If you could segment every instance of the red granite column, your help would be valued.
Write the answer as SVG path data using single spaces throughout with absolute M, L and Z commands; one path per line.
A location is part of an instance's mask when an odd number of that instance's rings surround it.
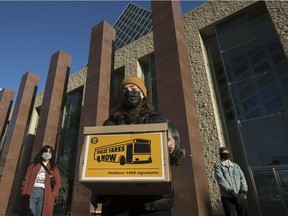
M 15 97 L 15 92 L 9 89 L 5 88 L 0 91 L 0 152 L 2 148 L 2 142 L 6 129 L 7 124 L 9 119 L 10 113 L 12 107 L 13 101 L 14 95 Z
M 79 140 L 77 151 L 77 161 L 80 161 L 80 156 L 84 139 L 82 134 L 84 126 L 91 126 L 102 125 L 104 121 L 108 116 L 109 112 L 110 79 L 112 68 L 113 51 L 112 46 L 115 39 L 115 30 L 107 22 L 103 21 L 96 26 L 92 28 L 89 54 L 87 76 L 85 88 L 84 103 L 81 113 L 81 118 Z M 72 214 L 79 216 L 89 214 L 90 198 L 90 190 L 85 187 L 78 182 L 78 174 L 79 164 L 77 164 L 74 182 L 72 206 Z
M 61 50 L 52 55 L 47 79 L 44 93 L 43 100 L 40 112 L 39 121 L 38 125 L 32 153 L 32 159 L 38 153 L 42 146 L 47 144 L 55 148 L 56 143 L 56 139 L 60 123 L 62 116 L 63 104 L 66 92 L 70 69 L 71 60 L 72 60 L 71 56 L 70 56 Z
M 200 134 L 198 118 L 189 62 L 184 30 L 183 20 L 180 3 L 179 1 L 169 0 L 171 1 L 151 1 L 152 11 L 152 18 L 154 42 L 154 46 L 157 82 L 158 105 L 160 112 L 170 118 L 178 129 L 181 137 L 181 143 L 185 146 L 187 155 L 185 163 L 180 167 L 175 167 L 172 169 L 175 189 L 175 202 L 173 212 L 176 215 L 211 215 L 212 213 L 209 195 L 207 177 L 205 171 L 205 164 Z M 169 97 L 163 97 L 163 95 L 169 95 Z
M 0 195 L 1 199 L 0 206 L 0 215 L 6 215 L 6 211 L 8 206 L 9 199 L 13 184 L 19 156 L 22 143 L 24 142 L 24 138 L 27 132 L 30 121 L 30 115 L 33 108 L 34 100 L 37 92 L 37 88 L 39 81 L 39 77 L 35 74 L 29 72 L 24 74 L 22 78 L 16 101 L 15 106 L 6 138 L 4 145 L 7 149 L 7 153 L 6 160 L 4 167 L 0 187 Z

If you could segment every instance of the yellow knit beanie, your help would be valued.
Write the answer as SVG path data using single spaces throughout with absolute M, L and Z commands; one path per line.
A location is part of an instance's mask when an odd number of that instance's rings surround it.
M 142 79 L 138 77 L 126 77 L 122 82 L 122 88 L 127 84 L 133 84 L 137 86 L 138 86 L 138 87 L 142 92 L 145 97 L 146 97 L 147 91 L 146 87 Z

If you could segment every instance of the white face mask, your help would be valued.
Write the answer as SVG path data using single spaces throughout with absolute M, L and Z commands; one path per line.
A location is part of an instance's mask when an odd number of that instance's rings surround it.
M 52 154 L 48 152 L 44 152 L 42 155 L 42 158 L 45 160 L 50 160 L 52 156 Z

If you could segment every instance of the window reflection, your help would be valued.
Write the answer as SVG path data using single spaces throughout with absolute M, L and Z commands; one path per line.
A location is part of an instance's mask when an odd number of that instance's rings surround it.
M 62 128 L 60 138 L 58 158 L 58 163 L 60 171 L 61 177 L 61 182 L 62 186 L 59 192 L 59 195 L 55 201 L 54 213 L 66 213 L 71 210 L 73 184 L 75 173 L 75 166 L 76 160 L 77 146 L 79 134 L 79 128 L 81 112 L 82 98 L 83 91 L 82 88 L 70 93 L 67 97 L 67 101 L 64 109 L 63 116 Z
M 219 102 L 224 119 L 227 125 L 227 130 L 230 143 L 235 143 L 235 130 L 239 131 L 241 137 L 238 142 L 242 143 L 250 166 L 257 166 L 270 165 L 275 163 L 275 158 L 282 158 L 276 161 L 279 164 L 287 164 L 286 159 L 288 156 L 288 138 L 287 134 L 288 128 L 287 104 L 288 86 L 287 76 L 288 66 L 287 60 L 281 46 L 266 8 L 262 7 L 257 13 L 248 10 L 215 26 L 215 34 L 205 39 L 205 44 L 216 85 L 218 89 Z
M 110 109 L 113 109 L 120 101 L 121 96 L 120 98 L 121 85 L 124 78 L 124 68 L 120 68 L 117 70 L 113 71 L 111 75 L 110 92 Z
M 152 54 L 139 59 L 139 63 L 143 74 L 144 76 L 145 84 L 147 88 L 147 95 L 150 100 L 155 111 L 157 111 L 158 110 L 157 97 L 156 75 L 155 68 L 155 62 L 154 55 Z

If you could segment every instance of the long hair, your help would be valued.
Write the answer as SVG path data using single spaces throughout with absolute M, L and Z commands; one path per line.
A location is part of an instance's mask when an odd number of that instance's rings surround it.
M 112 110 L 112 114 L 110 116 L 111 119 L 120 121 L 124 121 L 129 124 L 134 123 L 140 118 L 146 116 L 152 112 L 152 108 L 151 103 L 148 97 L 144 97 L 142 101 L 138 107 L 134 109 L 127 109 L 127 107 L 121 102 Z
M 50 169 L 52 170 L 56 167 L 55 158 L 55 153 L 53 147 L 51 147 L 50 145 L 46 145 L 42 147 L 37 155 L 36 155 L 33 163 L 36 165 L 42 161 L 42 155 L 44 152 L 48 152 L 49 148 L 52 154 L 52 156 L 50 160 L 49 159 L 50 165 Z

